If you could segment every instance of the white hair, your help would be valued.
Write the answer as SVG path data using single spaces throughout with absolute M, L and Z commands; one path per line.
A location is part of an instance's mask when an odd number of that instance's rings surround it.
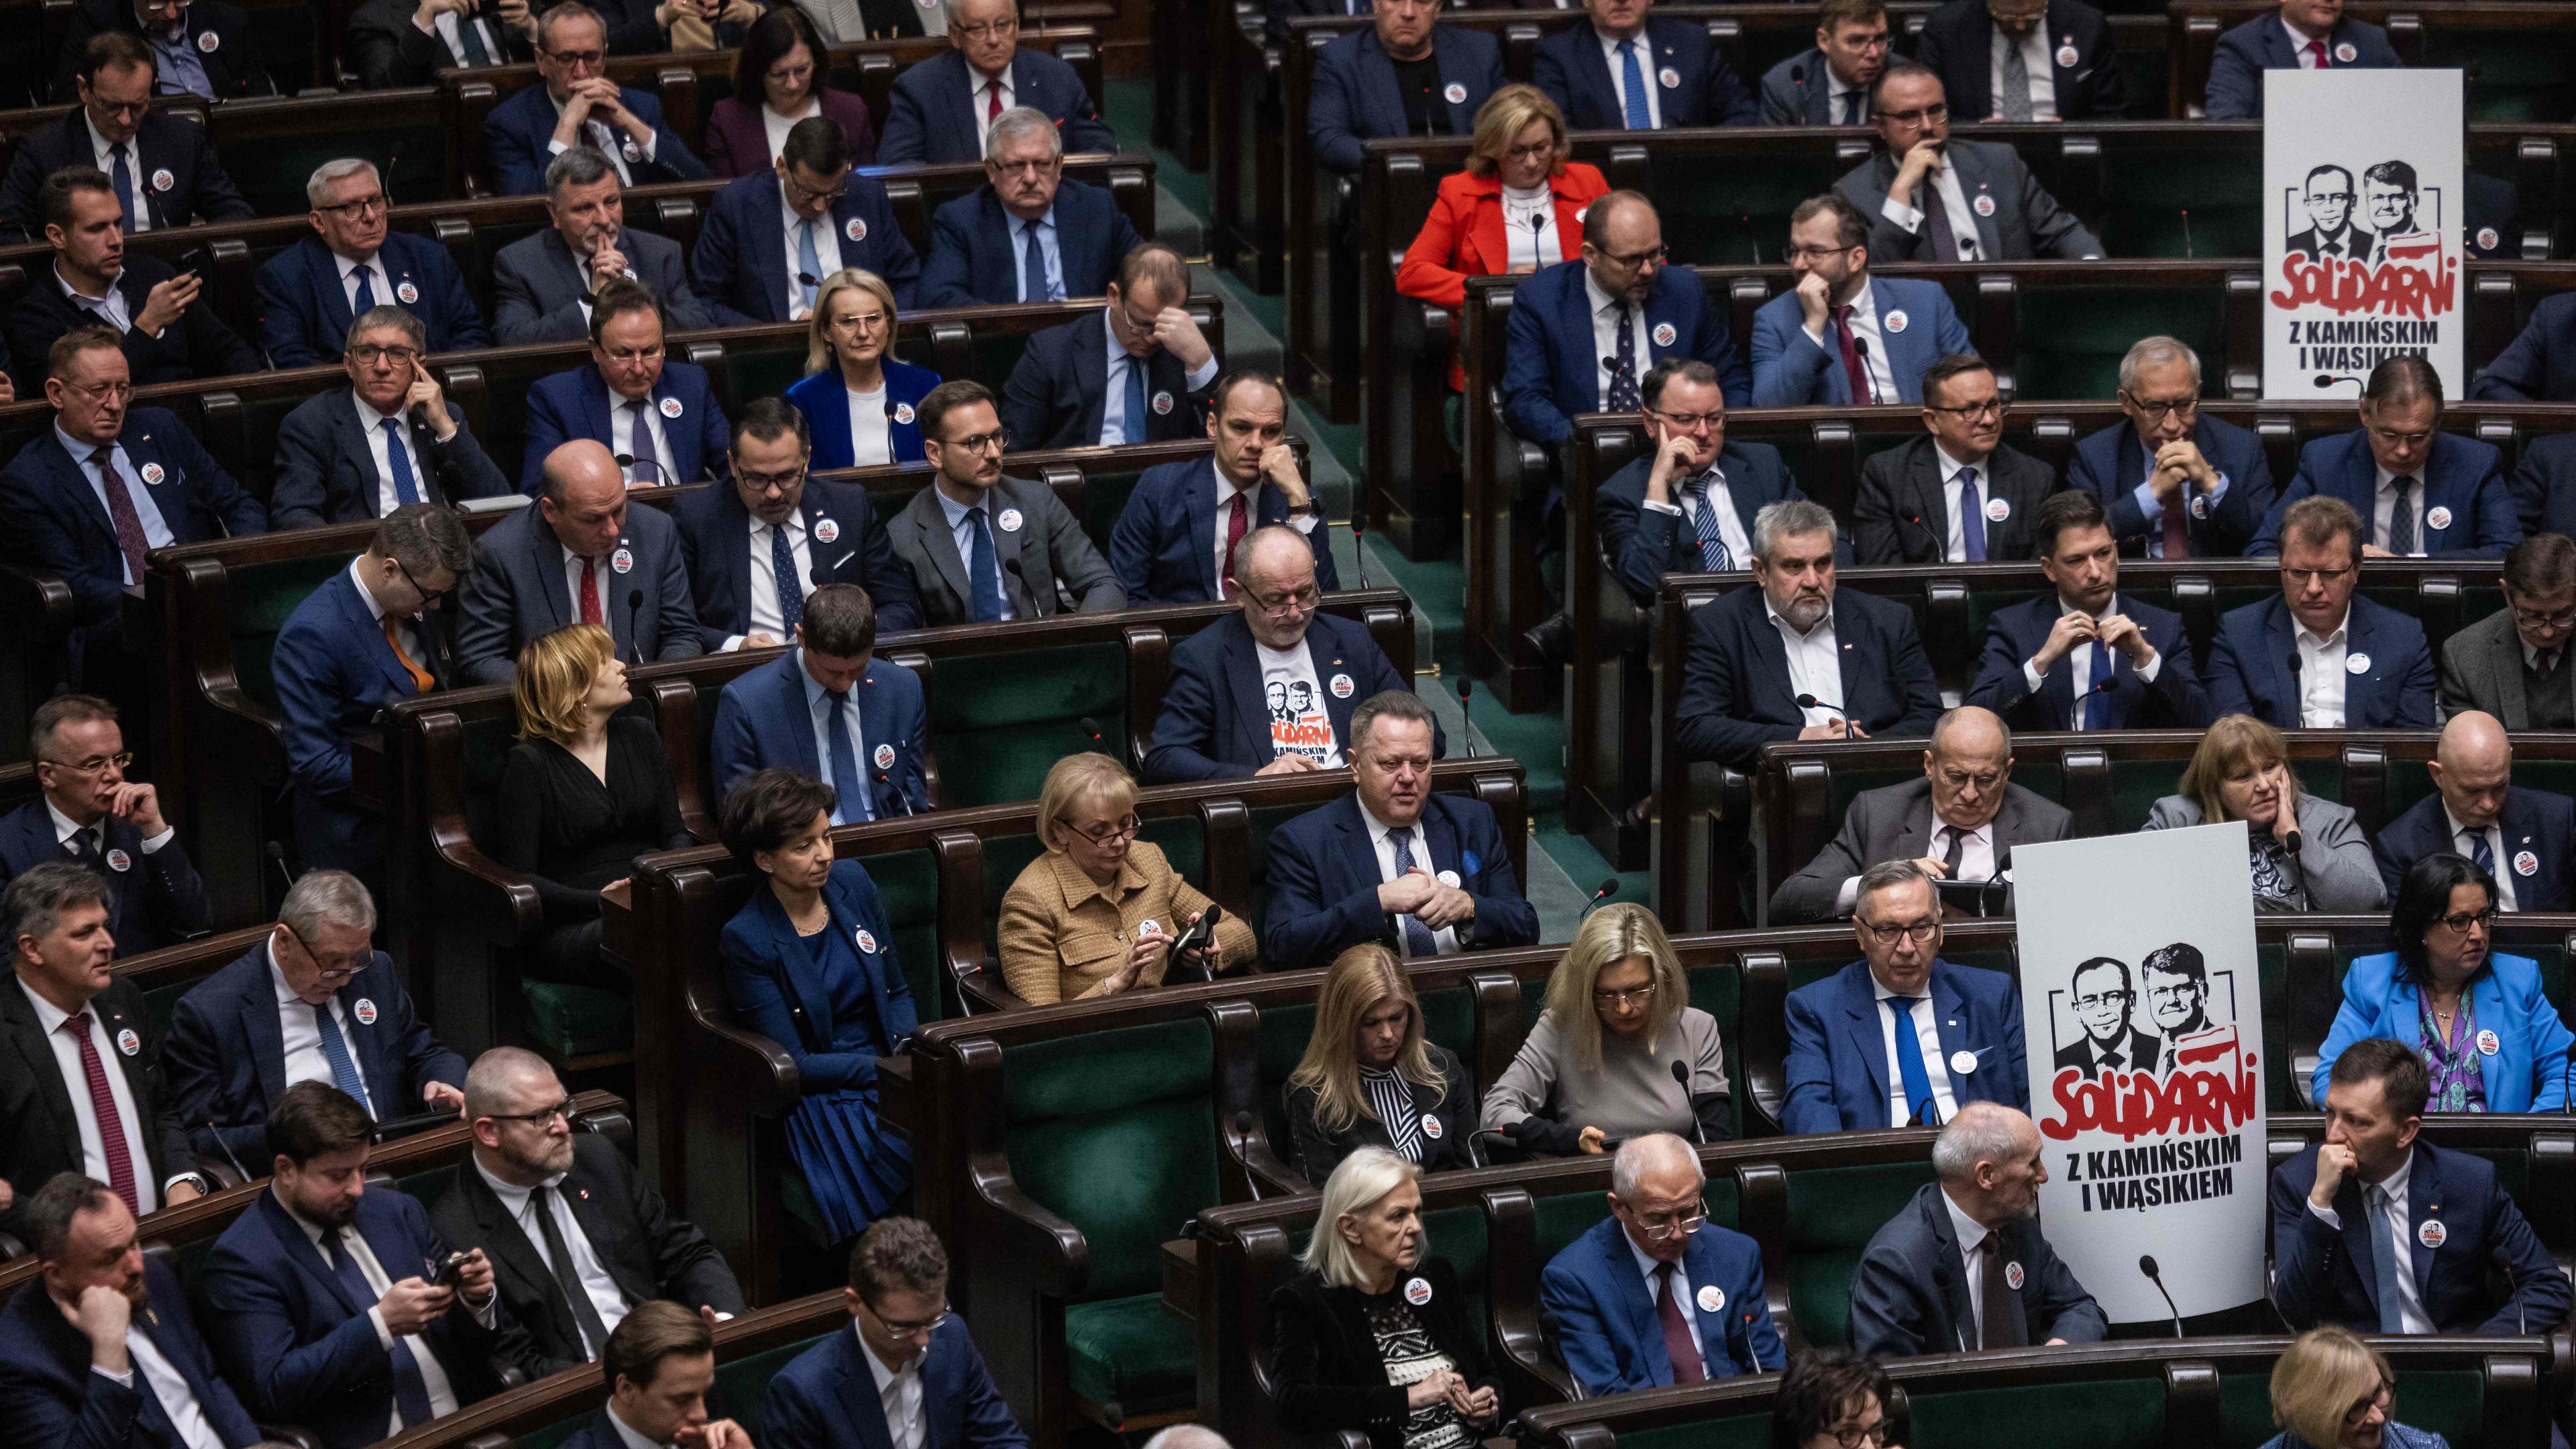
M 374 163 L 363 158 L 341 158 L 323 163 L 309 177 L 306 189 L 309 206 L 317 208 L 323 205 L 330 186 L 335 182 L 362 173 L 380 175 Z
M 1159 1431 L 1146 1441 L 1142 1449 L 1231 1449 L 1230 1443 L 1219 1433 L 1202 1425 L 1194 1424 L 1176 1424 Z
M 1831 535 L 1837 533 L 1838 526 L 1832 513 L 1822 505 L 1806 499 L 1785 499 L 1765 505 L 1757 511 L 1752 539 L 1755 555 L 1767 561 L 1776 542 L 1783 538 L 1821 532 Z
M 1404 1183 L 1418 1179 L 1421 1169 L 1397 1154 L 1384 1148 L 1364 1147 L 1354 1151 L 1333 1169 L 1323 1189 L 1314 1231 L 1301 1261 L 1305 1267 L 1319 1272 L 1328 1286 L 1355 1286 L 1363 1280 L 1349 1245 L 1337 1228 L 1341 1217 L 1361 1212 Z
M 1062 137 L 1054 121 L 1043 111 L 1029 106 L 1016 106 L 1005 111 L 991 122 L 987 133 L 986 160 L 994 159 L 1005 141 L 1024 134 L 1043 134 L 1048 140 L 1051 155 L 1059 157 L 1063 154 Z
M 2202 381 L 2202 367 L 2197 353 L 2187 344 L 2172 336 L 2155 335 L 2138 340 L 2125 354 L 2118 368 L 2118 386 L 2123 391 L 2134 393 L 2138 371 L 2147 366 L 2160 366 L 2180 362 L 2186 365 L 2196 391 Z
M 2014 1109 L 1990 1102 L 1976 1102 L 1963 1105 L 1941 1130 L 1933 1148 L 1932 1163 L 1937 1176 L 1946 1184 L 1971 1180 L 1979 1162 L 2006 1162 L 2018 1153 L 2020 1124 L 2028 1119 Z
M 1632 1200 L 1643 1177 L 1650 1172 L 1670 1166 L 1687 1166 L 1697 1180 L 1704 1183 L 1705 1174 L 1691 1146 L 1679 1136 L 1671 1133 L 1658 1132 L 1630 1138 L 1619 1147 L 1613 1159 L 1611 1192 L 1625 1202 Z

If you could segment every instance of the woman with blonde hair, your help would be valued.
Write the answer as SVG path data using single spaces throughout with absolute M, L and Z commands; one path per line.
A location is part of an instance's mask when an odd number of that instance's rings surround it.
M 1455 1055 L 1427 1039 L 1418 998 L 1396 956 L 1382 945 L 1366 944 L 1347 949 L 1331 963 L 1318 996 L 1310 1043 L 1284 1089 L 1296 1170 L 1310 1183 L 1323 1181 L 1339 1162 L 1363 1147 L 1384 1148 L 1430 1172 L 1471 1167 L 1468 1143 L 1476 1124 L 1473 1083 Z
M 2384 1356 L 2347 1328 L 2324 1325 L 2301 1334 L 2276 1362 L 2268 1387 L 2273 1419 L 2283 1432 L 2267 1442 L 2261 1449 L 2448 1449 L 2442 1436 L 2399 1423 L 2393 1417 L 2393 1370 Z
M 1546 1008 L 1500 1079 L 1485 1095 L 1482 1114 L 1486 1126 L 1512 1137 L 1524 1150 L 1557 1155 L 1600 1154 L 1608 1141 L 1661 1132 L 1715 1141 L 1730 1135 L 1730 1093 L 1717 1021 L 1689 1004 L 1687 983 L 1668 939 L 1656 916 L 1643 905 L 1619 902 L 1587 917 L 1549 981 Z M 1687 1087 L 1673 1073 L 1678 1061 L 1688 1077 Z M 1554 1120 L 1537 1116 L 1553 1099 Z
M 1038 804 L 1037 832 L 1046 852 L 1029 864 L 1003 897 L 997 931 L 1001 969 L 1011 990 L 1032 1005 L 1111 995 L 1164 981 L 1171 945 L 1207 910 L 1211 900 L 1174 871 L 1158 846 L 1137 839 L 1136 783 L 1117 761 L 1101 753 L 1082 753 L 1063 758 L 1048 772 Z M 1208 976 L 1253 960 L 1257 943 L 1249 925 L 1229 914 L 1218 922 L 1213 946 L 1193 952 L 1193 962 Z
M 2256 910 L 2263 912 L 2371 913 L 2385 905 L 2385 889 L 2370 845 L 2351 808 L 2304 794 L 2290 766 L 2286 741 L 2278 729 L 2252 716 L 2237 714 L 2219 718 L 2204 734 L 2179 783 L 2179 793 L 2156 800 L 2142 830 L 2156 830 L 2241 820 L 2249 824 L 2249 871 Z
M 874 272 L 846 267 L 822 281 L 809 322 L 808 375 L 785 391 L 784 398 L 806 416 L 811 440 L 810 469 L 819 470 L 925 461 L 916 411 L 922 399 L 942 381 L 938 374 L 892 357 L 899 312 L 892 288 Z

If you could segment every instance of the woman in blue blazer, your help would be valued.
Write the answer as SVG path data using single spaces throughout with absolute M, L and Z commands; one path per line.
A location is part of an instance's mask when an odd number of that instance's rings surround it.
M 780 1043 L 797 1064 L 803 1093 L 787 1118 L 787 1145 L 835 1242 L 854 1237 L 887 1210 L 908 1184 L 910 1161 L 907 1143 L 879 1127 L 875 1064 L 916 1032 L 917 1015 L 875 886 L 856 861 L 834 861 L 829 814 L 837 796 L 831 786 L 793 771 L 767 768 L 742 780 L 725 800 L 721 829 L 725 845 L 767 879 L 721 933 L 720 952 L 729 1007 L 740 1022 Z
M 2429 1111 L 2549 1112 L 2565 1110 L 2570 1048 L 2576 1041 L 2544 994 L 2539 968 L 2530 958 L 2491 952 L 2496 892 L 2490 873 L 2460 855 L 2444 853 L 2422 857 L 2406 873 L 2391 913 L 2391 929 L 2400 949 L 2355 960 L 2344 978 L 2344 999 L 2313 1075 L 2313 1094 L 2321 1105 L 2335 1057 L 2354 1042 L 2375 1037 L 2396 1040 L 2420 1051 L 2433 1081 Z
M 807 375 L 783 394 L 807 419 L 811 443 L 810 468 L 816 470 L 917 462 L 925 458 L 915 414 L 920 402 L 942 379 L 934 372 L 895 360 L 891 355 L 898 311 L 890 286 L 873 272 L 846 267 L 821 282 L 811 316 Z

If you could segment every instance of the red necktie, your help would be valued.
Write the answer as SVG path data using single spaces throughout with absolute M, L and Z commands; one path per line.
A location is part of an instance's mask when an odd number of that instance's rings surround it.
M 2313 69 L 2323 70 L 2329 68 L 2328 54 L 2325 44 L 2322 40 L 2310 40 L 2304 48 L 2314 61 Z
M 1224 598 L 1229 601 L 1235 598 L 1237 591 L 1233 562 L 1237 547 L 1247 531 L 1246 511 L 1243 495 L 1237 491 L 1229 503 L 1221 580 L 1221 591 Z
M 1667 1262 L 1658 1266 L 1658 1312 L 1675 1385 L 1693 1384 L 1705 1381 L 1706 1374 L 1699 1350 L 1695 1345 L 1684 1317 L 1684 1309 L 1675 1296 L 1676 1266 Z
M 1866 404 L 1875 400 L 1866 368 L 1858 352 L 1850 322 L 1853 306 L 1846 304 L 1832 309 L 1832 317 L 1841 361 L 1849 384 L 1851 401 L 1855 404 Z
M 140 587 L 145 577 L 146 537 L 131 495 L 122 477 L 113 466 L 113 447 L 102 447 L 95 452 L 92 459 L 98 469 L 113 529 L 131 584 Z
M 988 125 L 1002 114 L 1004 107 L 999 79 L 997 79 L 988 82 L 988 103 L 986 120 Z
M 586 557 L 582 561 L 579 604 L 582 624 L 602 625 L 604 619 L 597 582 L 595 561 Z
M 138 1217 L 142 1214 L 132 1160 L 123 1125 L 102 1060 L 90 1030 L 91 1016 L 85 1011 L 70 1016 L 59 1029 L 75 1038 L 109 1173 L 109 1186 Z

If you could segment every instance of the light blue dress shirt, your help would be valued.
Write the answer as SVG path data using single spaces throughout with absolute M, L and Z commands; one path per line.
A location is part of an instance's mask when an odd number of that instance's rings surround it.
M 1036 234 L 1047 280 L 1056 294 L 1066 296 L 1072 295 L 1064 277 L 1056 227 L 1051 204 L 1048 212 L 1036 221 Z M 1023 290 L 1022 281 L 1026 275 L 1026 249 L 1029 234 L 1027 225 L 1019 217 L 1008 217 L 1007 231 L 1013 251 L 1013 275 L 1015 289 Z M 1029 298 L 1024 295 L 1019 298 L 1024 303 L 1049 301 L 1053 298 Z
M 971 586 L 973 531 L 968 521 L 969 508 L 958 503 L 943 492 L 938 492 L 934 485 L 934 492 L 944 512 L 961 561 L 966 564 Z M 987 514 L 987 526 L 994 531 L 995 563 L 1002 621 L 1009 621 L 1015 617 L 1007 582 L 1000 580 L 1000 527 L 998 515 L 988 491 L 985 501 L 978 506 Z
M 175 539 L 149 488 L 145 486 L 121 442 L 109 445 L 113 448 L 112 464 L 133 504 L 149 547 L 156 548 L 171 545 Z M 58 421 L 53 427 L 57 439 L 75 461 L 89 483 L 102 511 L 113 517 L 106 491 L 106 483 L 92 458 L 99 445 L 74 438 L 63 431 Z M 127 588 L 138 587 L 140 582 L 128 573 L 124 581 Z M 126 572 L 121 559 L 119 572 Z
M 828 732 L 833 704 L 826 689 L 805 667 L 802 647 L 797 650 L 798 672 L 806 694 L 813 731 L 820 778 L 839 792 L 839 806 L 835 812 L 835 824 L 858 823 L 873 819 L 872 793 L 866 780 L 846 784 L 833 778 L 832 751 Z M 854 757 L 865 772 L 869 755 L 857 697 L 858 684 L 853 684 L 841 707 L 846 719 Z

